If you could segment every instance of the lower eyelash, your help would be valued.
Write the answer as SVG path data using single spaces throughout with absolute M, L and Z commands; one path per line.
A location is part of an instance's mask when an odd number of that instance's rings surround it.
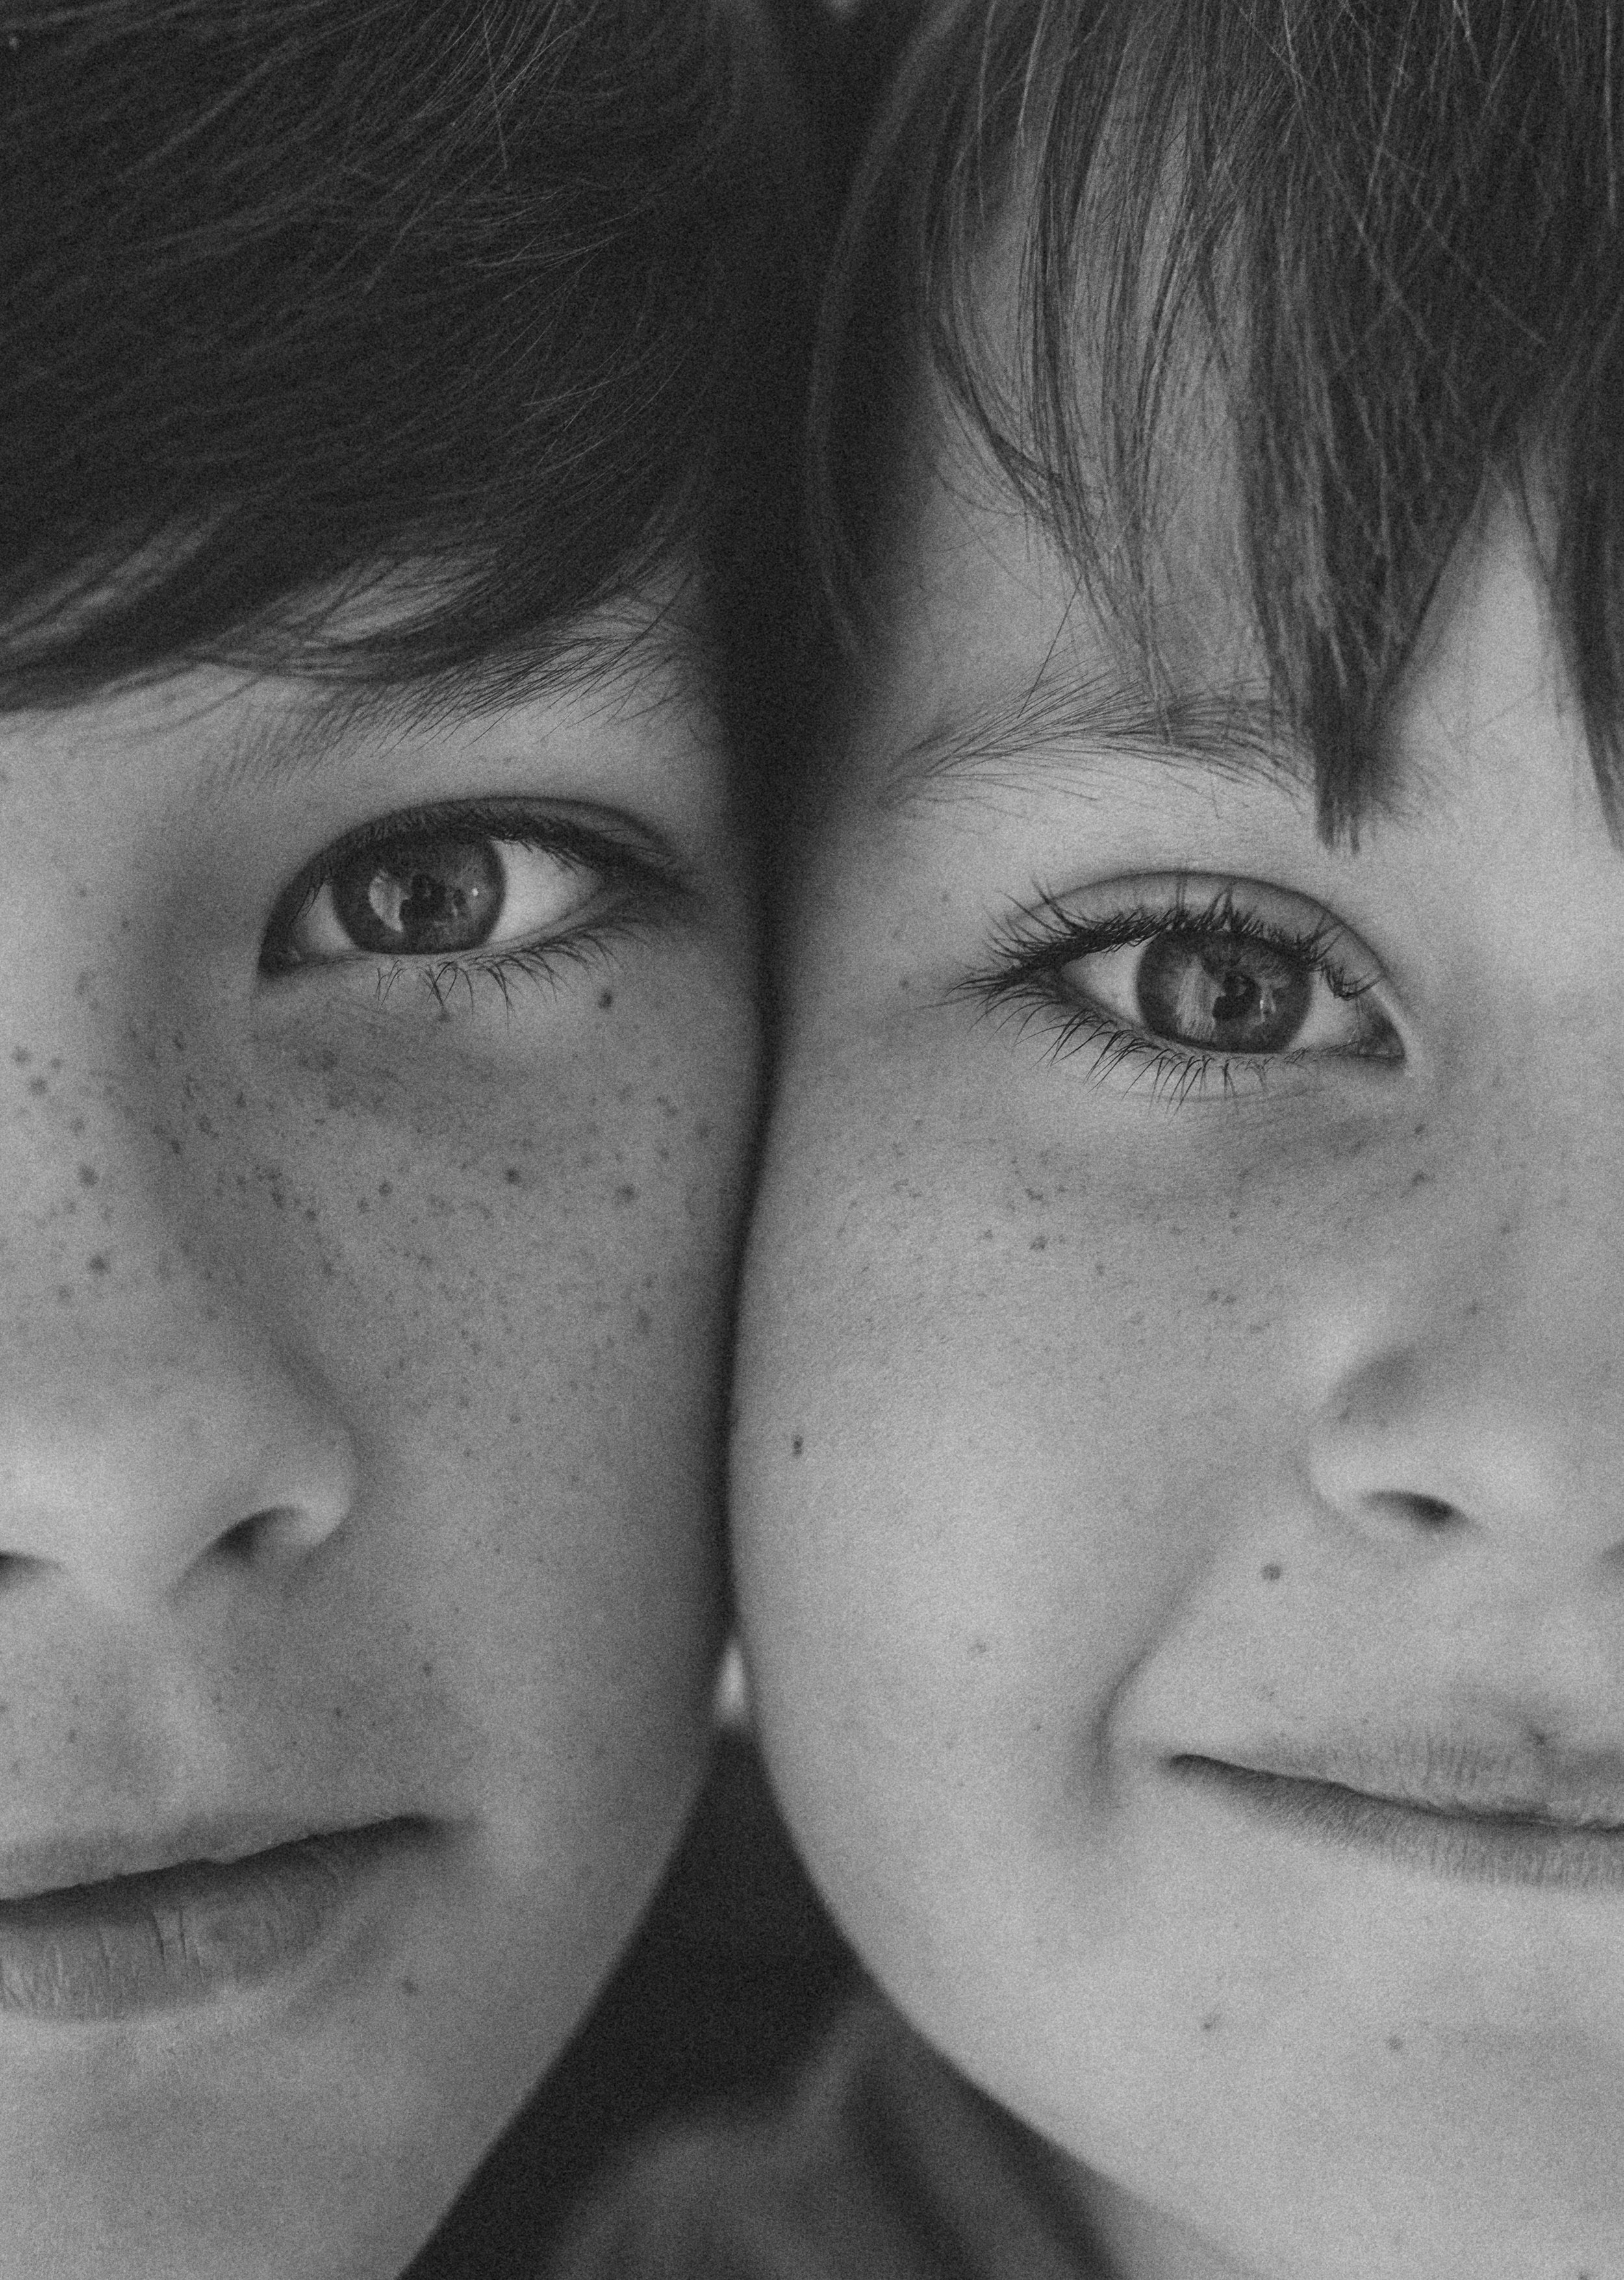
M 466 990 L 470 1012 L 475 1008 L 478 984 L 488 982 L 500 996 L 505 1010 L 512 1012 L 512 984 L 522 979 L 545 981 L 557 987 L 566 967 L 584 967 L 608 962 L 620 942 L 644 930 L 641 913 L 627 910 L 609 915 L 567 936 L 504 947 L 491 953 L 396 960 L 380 967 L 375 982 L 378 998 L 386 999 L 398 982 L 409 977 L 428 990 L 442 1013 L 449 1018 L 458 990 Z
M 1238 1078 L 1248 1078 L 1261 1090 L 1268 1082 L 1268 1072 L 1294 1059 L 1293 1053 L 1208 1053 L 1158 1037 L 1144 1037 L 1089 1005 L 1064 1005 L 1052 993 L 1023 983 L 1032 978 L 1018 978 L 993 992 L 977 992 L 989 1013 L 1008 1009 L 1020 1015 L 1020 1028 L 1038 1021 L 1052 1031 L 1043 1060 L 1064 1060 L 1092 1045 L 1098 1049 L 1084 1073 L 1091 1083 L 1104 1083 L 1113 1070 L 1138 1061 L 1134 1084 L 1148 1076 L 1151 1099 L 1165 1099 L 1171 1093 L 1175 1109 L 1194 1094 L 1200 1100 L 1214 1085 L 1228 1098 L 1238 1093 Z
M 1272 1068 L 1297 1058 L 1292 1054 L 1222 1056 L 1136 1034 L 1092 1008 L 1063 1006 L 1053 995 L 1016 983 L 989 995 L 987 1011 L 1001 1007 L 1020 1011 L 1021 1028 L 1035 1019 L 1044 1021 L 1054 1032 L 1044 1057 L 1051 1060 L 1067 1058 L 1093 1044 L 1098 1048 L 1085 1074 L 1090 1082 L 1104 1082 L 1113 1070 L 1131 1062 L 1140 1065 L 1133 1082 L 1148 1075 L 1151 1098 L 1160 1100 L 1171 1091 L 1175 1107 L 1192 1096 L 1204 1097 L 1214 1082 L 1225 1098 L 1237 1093 L 1237 1075 L 1243 1074 L 1262 1090 Z

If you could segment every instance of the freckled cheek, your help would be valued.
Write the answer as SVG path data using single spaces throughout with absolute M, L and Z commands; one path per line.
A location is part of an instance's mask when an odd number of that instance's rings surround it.
M 740 1204 L 748 1102 L 727 1064 L 659 1072 L 629 1053 L 591 1077 L 579 1068 L 532 1070 L 502 1082 L 344 1089 L 303 1075 L 255 1133 L 255 1155 L 277 1164 L 283 1201 L 265 1262 L 299 1336 L 384 1462 L 401 1444 L 450 1452 L 466 1468 L 541 1471 L 571 1499 L 604 1498 L 654 1466 L 663 1437 L 669 1472 L 680 1482 L 708 1472 L 720 1388 L 722 1311 Z
M 1158 1629 L 1218 1544 L 1265 1498 L 1289 1494 L 1315 1391 L 1300 1356 L 1315 1300 L 1314 1199 L 1243 1184 L 1235 1207 L 1214 1193 L 1199 1212 L 1068 1161 L 928 1160 L 916 1146 L 901 1179 L 883 1150 L 869 1158 L 856 1191 L 850 1152 L 791 1163 L 781 1179 L 783 1244 L 767 1266 L 773 1288 L 797 1292 L 794 1321 L 753 1327 L 763 1415 L 748 1422 L 764 1517 L 751 1526 L 790 1656 L 797 1636 L 825 1641 L 860 1689 L 907 1691 L 921 1720 L 958 1722 L 971 1694 L 1000 1695 L 1010 1716 L 1062 1703 L 1074 1722 Z

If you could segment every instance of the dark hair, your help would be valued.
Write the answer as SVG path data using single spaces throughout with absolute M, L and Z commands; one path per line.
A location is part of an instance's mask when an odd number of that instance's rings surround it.
M 698 569 L 708 622 L 724 644 L 766 621 L 790 517 L 774 513 L 801 412 L 819 233 L 797 100 L 757 0 L 84 0 L 57 5 L 0 0 L 0 705 L 55 704 L 201 660 L 392 682 L 522 683 L 583 615 L 671 559 Z M 395 598 L 362 634 L 337 605 L 375 587 Z
M 1143 537 L 1153 522 L 1166 392 L 1193 343 L 1220 385 L 1231 430 L 1243 566 L 1278 701 L 1317 760 L 1323 828 L 1349 826 L 1386 786 L 1379 720 L 1451 555 L 1495 479 L 1551 505 L 1550 582 L 1604 795 L 1616 819 L 1624 768 L 1624 221 L 1620 215 L 1624 13 L 1615 0 L 951 0 L 927 17 L 907 59 L 838 246 L 816 394 L 814 509 L 832 597 L 860 638 L 912 385 L 933 366 L 1030 508 L 1057 533 L 1095 590 L 1103 541 L 1128 621 L 1148 611 Z M 1024 229 L 1018 341 L 989 339 L 974 273 L 995 221 Z

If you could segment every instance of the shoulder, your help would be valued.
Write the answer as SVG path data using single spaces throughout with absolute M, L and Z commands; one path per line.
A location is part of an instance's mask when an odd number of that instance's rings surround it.
M 871 1996 L 851 2007 L 783 2097 L 747 2114 L 726 2114 L 662 2134 L 629 2160 L 595 2197 L 551 2280 L 939 2280 L 949 2271 L 965 2280 L 1087 2280 L 1093 2268 L 1055 2181 L 1053 2158 L 1032 2137 L 964 2083 L 885 2005 Z

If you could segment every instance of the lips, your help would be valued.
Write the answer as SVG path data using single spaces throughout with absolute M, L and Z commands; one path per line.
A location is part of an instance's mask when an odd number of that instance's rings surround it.
M 70 1840 L 0 1858 L 0 2011 L 58 2021 L 95 2022 L 189 2005 L 258 1984 L 303 1960 L 352 1919 L 379 1879 L 433 1842 L 427 1823 L 397 1818 L 253 1845 L 248 1827 L 194 1826 L 161 1838 Z
M 1518 1741 L 1507 1745 L 1451 1731 L 1397 1733 L 1374 1743 L 1268 1743 L 1174 1761 L 1196 1767 L 1206 1762 L 1265 1778 L 1329 1785 L 1381 1800 L 1450 1816 L 1519 1820 L 1568 1828 L 1624 1831 L 1624 1752 L 1605 1748 L 1577 1750 Z
M 1444 1733 L 1398 1734 L 1378 1744 L 1265 1745 L 1220 1755 L 1182 1753 L 1167 1761 L 1181 1782 L 1290 1836 L 1334 1843 L 1381 1855 L 1395 1865 L 1467 1881 L 1624 1891 L 1624 1756 L 1612 1750 L 1573 1750 Z

